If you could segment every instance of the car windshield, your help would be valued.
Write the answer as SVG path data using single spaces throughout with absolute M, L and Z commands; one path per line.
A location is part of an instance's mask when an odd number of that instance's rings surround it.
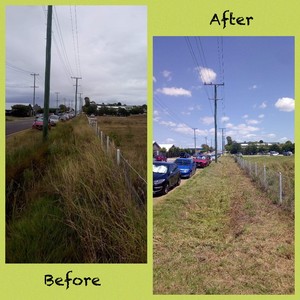
M 38 118 L 34 121 L 43 122 L 43 118 Z
M 176 164 L 181 165 L 190 165 L 191 164 L 191 160 L 187 159 L 189 160 L 179 159 L 177 159 L 175 162 Z
M 162 174 L 166 174 L 168 170 L 168 167 L 164 165 L 157 165 L 153 164 L 153 172 L 156 173 Z

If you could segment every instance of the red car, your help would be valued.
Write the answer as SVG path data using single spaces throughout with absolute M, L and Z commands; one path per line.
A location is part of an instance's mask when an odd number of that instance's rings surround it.
M 155 161 L 163 161 L 167 162 L 167 158 L 165 156 L 161 155 L 156 155 L 155 157 Z
M 36 129 L 41 130 L 43 129 L 43 118 L 39 118 L 35 119 L 32 125 L 32 129 Z M 51 125 L 49 121 L 48 128 L 51 129 Z
M 202 168 L 207 167 L 210 163 L 210 159 L 209 157 L 204 155 L 200 155 L 195 158 L 194 159 L 195 164 L 196 162 L 197 168 Z

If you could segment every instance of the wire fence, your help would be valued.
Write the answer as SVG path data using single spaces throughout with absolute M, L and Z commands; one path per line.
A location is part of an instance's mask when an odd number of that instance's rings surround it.
M 281 172 L 277 172 L 273 170 L 268 168 L 265 164 L 261 165 L 256 162 L 252 162 L 244 159 L 240 157 L 235 156 L 234 159 L 238 164 L 252 179 L 263 190 L 267 192 L 267 193 L 274 203 L 278 203 L 283 207 L 293 212 L 294 212 L 294 179 L 287 176 L 284 176 Z
M 101 131 L 96 117 L 92 118 L 87 117 L 89 125 L 95 130 L 96 135 L 99 139 L 103 150 L 106 154 L 108 156 L 115 162 L 119 172 L 122 174 L 128 189 L 131 193 L 132 198 L 136 200 L 139 205 L 145 206 L 147 202 L 147 182 L 122 154 L 120 149 L 116 147 L 112 139 L 102 131 Z

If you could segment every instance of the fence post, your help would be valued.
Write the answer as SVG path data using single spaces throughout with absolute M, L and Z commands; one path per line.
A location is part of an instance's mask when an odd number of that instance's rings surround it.
M 267 188 L 266 175 L 266 165 L 264 165 L 263 171 L 264 179 L 264 184 L 266 190 Z
M 100 134 L 101 140 L 101 147 L 103 147 L 103 132 L 101 130 Z
M 257 162 L 255 162 L 255 176 L 257 177 L 258 174 L 257 169 Z
M 109 150 L 109 136 L 107 136 L 107 153 Z
M 282 175 L 280 171 L 279 174 L 279 203 L 282 204 Z
M 120 149 L 117 149 L 117 165 L 120 165 Z

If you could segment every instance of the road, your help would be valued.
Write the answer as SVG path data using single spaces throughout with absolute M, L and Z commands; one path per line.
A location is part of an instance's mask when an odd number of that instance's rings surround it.
M 8 136 L 12 134 L 23 130 L 30 129 L 32 125 L 34 118 L 35 117 L 30 117 L 28 118 L 23 118 L 19 120 L 10 121 L 6 121 L 6 136 Z

